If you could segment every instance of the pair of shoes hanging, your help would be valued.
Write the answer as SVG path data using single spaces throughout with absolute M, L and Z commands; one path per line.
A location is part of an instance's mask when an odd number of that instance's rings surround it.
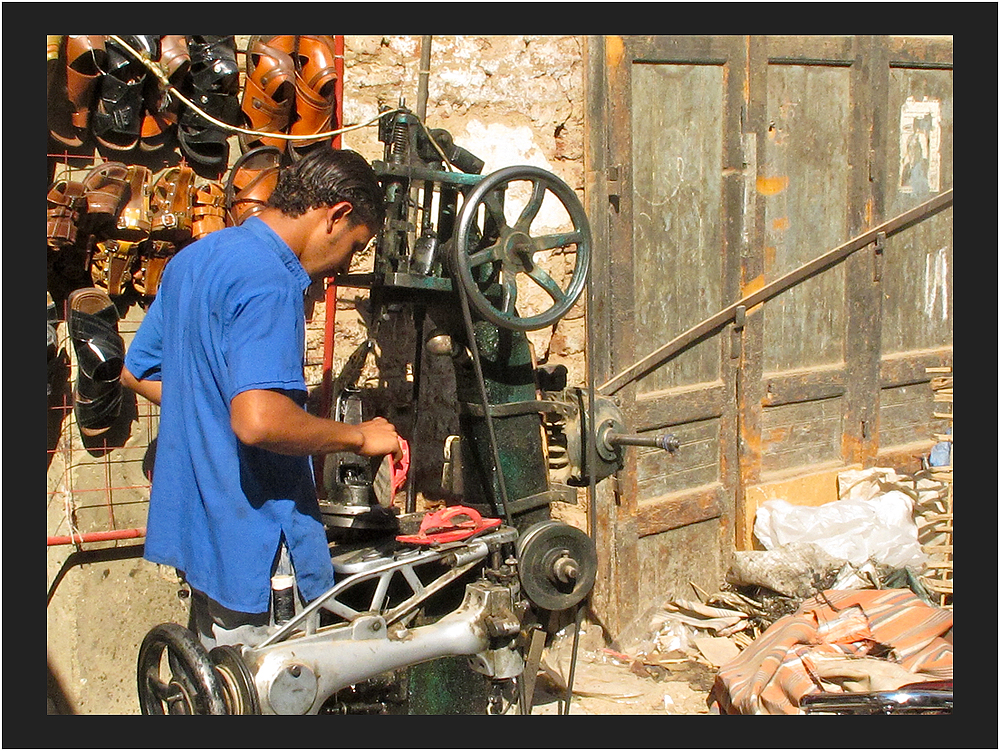
M 251 36 L 248 47 L 246 65 L 246 79 L 241 107 L 247 129 L 263 133 L 280 133 L 302 137 L 293 139 L 240 135 L 241 149 L 246 153 L 260 146 L 272 146 L 293 159 L 299 158 L 320 143 L 331 143 L 332 137 L 308 138 L 336 129 L 336 85 L 338 81 L 334 36 L 324 35 L 277 35 L 273 36 Z

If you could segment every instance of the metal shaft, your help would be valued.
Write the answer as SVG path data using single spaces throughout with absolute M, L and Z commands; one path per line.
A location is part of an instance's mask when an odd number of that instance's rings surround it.
M 651 436 L 634 435 L 624 434 L 609 431 L 602 437 L 605 443 L 610 446 L 641 446 L 659 448 L 671 452 L 676 451 L 679 447 L 679 442 L 673 434 L 666 434 Z

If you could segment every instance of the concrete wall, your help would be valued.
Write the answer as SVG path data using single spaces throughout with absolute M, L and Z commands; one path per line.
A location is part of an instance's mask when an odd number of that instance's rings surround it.
M 582 195 L 584 124 L 582 38 L 570 36 L 435 37 L 433 39 L 426 124 L 450 130 L 456 142 L 487 162 L 484 172 L 515 164 L 538 165 L 558 175 Z M 138 714 L 135 664 L 141 640 L 153 625 L 167 621 L 185 623 L 187 608 L 175 575 L 139 558 L 140 539 L 47 547 L 47 654 L 50 712 L 88 714 Z M 47 409 L 47 535 L 52 536 L 144 527 L 149 485 L 142 469 L 157 428 L 157 411 L 141 399 L 126 405 L 118 425 L 101 442 L 84 444 L 72 415 L 72 381 L 75 375 L 75 357 L 63 323 L 57 329 L 66 368 Z M 344 123 L 349 125 L 371 120 L 382 106 L 395 107 L 402 97 L 412 110 L 417 106 L 420 36 L 347 36 L 345 60 Z M 420 458 L 419 486 L 433 498 L 440 460 L 437 445 L 454 427 L 452 383 L 445 370 L 428 372 L 423 434 L 432 437 Z M 553 329 L 531 334 L 538 361 L 567 364 L 573 383 L 583 383 L 584 312 L 578 306 Z M 339 290 L 333 370 L 337 371 L 366 333 L 355 308 L 357 290 Z M 369 384 L 385 393 L 389 408 L 400 408 L 408 395 L 403 359 L 387 352 L 371 367 Z M 319 295 L 308 330 L 307 376 L 315 407 L 322 376 L 325 305 Z M 373 159 L 382 158 L 375 125 L 345 133 L 343 145 Z M 142 318 L 142 308 L 131 306 L 122 311 L 121 333 L 127 344 Z M 412 342 L 402 337 L 400 351 L 412 353 Z M 233 136 L 230 164 L 241 154 Z M 247 36 L 237 36 L 238 48 L 245 51 Z

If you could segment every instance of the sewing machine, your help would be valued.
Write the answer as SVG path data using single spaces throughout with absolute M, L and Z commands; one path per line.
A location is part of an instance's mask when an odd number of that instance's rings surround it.
M 138 692 L 143 713 L 246 714 L 388 713 L 431 714 L 530 713 L 530 689 L 552 614 L 579 608 L 594 586 L 598 553 L 589 534 L 549 515 L 554 500 L 575 501 L 578 488 L 610 475 L 621 466 L 623 447 L 635 444 L 674 449 L 671 437 L 629 437 L 614 401 L 594 397 L 586 388 L 568 387 L 565 368 L 535 368 L 526 333 L 554 325 L 574 306 L 585 288 L 593 248 L 587 218 L 575 192 L 557 176 L 535 166 L 512 166 L 482 176 L 483 162 L 455 143 L 448 131 L 427 129 L 415 114 L 402 107 L 384 114 L 378 127 L 385 158 L 372 164 L 386 193 L 387 217 L 377 240 L 372 272 L 339 276 L 336 285 L 369 290 L 373 330 L 332 383 L 330 417 L 352 423 L 364 418 L 363 394 L 357 382 L 387 312 L 407 305 L 413 312 L 419 344 L 428 354 L 454 363 L 459 432 L 445 440 L 443 482 L 455 502 L 434 517 L 416 511 L 411 480 L 403 510 L 376 493 L 376 468 L 349 454 L 325 456 L 321 510 L 328 532 L 337 582 L 326 594 L 295 612 L 273 617 L 268 637 L 255 647 L 217 647 L 207 655 L 193 634 L 176 624 L 161 624 L 148 633 L 138 656 Z M 420 372 L 413 372 L 414 402 L 419 394 Z

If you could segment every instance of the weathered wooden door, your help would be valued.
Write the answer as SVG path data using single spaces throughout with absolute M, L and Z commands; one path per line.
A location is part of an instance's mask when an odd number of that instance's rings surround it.
M 732 547 L 749 547 L 746 488 L 773 477 L 890 459 L 925 445 L 932 432 L 924 367 L 951 359 L 951 209 L 855 254 L 670 350 L 669 355 L 640 370 L 633 369 L 702 321 L 875 225 L 951 187 L 951 42 L 882 37 L 661 36 L 588 39 L 588 195 L 596 248 L 590 303 L 591 362 L 598 390 L 618 400 L 631 432 L 673 432 L 682 446 L 674 456 L 654 449 L 630 449 L 622 472 L 598 489 L 596 529 L 604 568 L 594 605 L 612 631 L 669 597 L 694 597 L 692 585 L 709 591 L 721 583 Z

